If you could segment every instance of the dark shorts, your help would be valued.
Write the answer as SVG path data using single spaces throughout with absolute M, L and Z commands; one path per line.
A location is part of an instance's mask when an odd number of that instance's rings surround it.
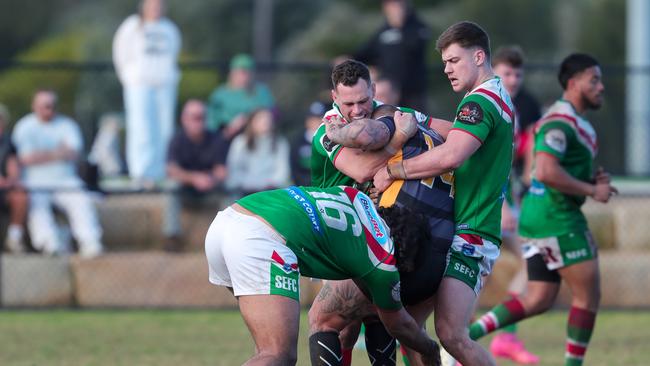
M 400 273 L 401 291 L 401 300 L 404 305 L 414 305 L 430 297 L 436 293 L 445 272 L 447 252 L 442 248 L 449 248 L 450 241 L 441 239 L 431 241 L 430 245 L 425 245 L 421 247 L 416 259 L 414 272 Z
M 557 283 L 561 283 L 561 277 L 558 272 L 558 270 L 549 270 L 544 259 L 541 254 L 537 254 L 527 258 L 527 263 L 528 281 L 537 281 Z

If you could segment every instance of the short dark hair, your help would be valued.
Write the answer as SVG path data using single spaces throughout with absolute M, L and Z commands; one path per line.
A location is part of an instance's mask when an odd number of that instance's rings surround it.
M 395 112 L 399 110 L 398 108 L 392 105 L 386 104 L 382 104 L 374 109 L 371 116 L 373 119 L 377 119 L 384 116 L 393 116 Z
M 441 52 L 452 44 L 456 43 L 464 48 L 479 47 L 484 51 L 488 59 L 490 59 L 490 41 L 487 32 L 476 23 L 468 21 L 462 21 L 452 25 L 443 32 L 436 41 L 436 49 Z
M 427 245 L 431 239 L 429 228 L 428 218 L 422 214 L 416 212 L 405 206 L 393 205 L 389 207 L 379 207 L 378 212 L 390 229 L 391 236 L 395 245 L 396 260 L 398 271 L 403 272 L 412 272 L 415 268 L 415 261 L 421 245 Z
M 600 66 L 599 62 L 592 56 L 584 53 L 573 53 L 566 57 L 561 63 L 558 75 L 558 80 L 563 89 L 566 90 L 569 80 L 586 69 L 595 66 Z
M 524 64 L 524 54 L 522 49 L 518 46 L 503 46 L 496 50 L 492 59 L 492 65 L 495 66 L 499 64 L 505 64 L 510 66 L 514 68 L 522 68 Z
M 341 84 L 345 86 L 353 86 L 357 83 L 359 79 L 364 79 L 370 86 L 370 75 L 368 67 L 363 62 L 350 59 L 341 63 L 334 67 L 331 77 L 333 89 L 336 89 L 337 85 Z

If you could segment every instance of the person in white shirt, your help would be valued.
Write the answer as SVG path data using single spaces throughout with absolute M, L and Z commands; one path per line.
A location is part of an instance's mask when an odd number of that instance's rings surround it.
M 226 164 L 228 172 L 226 183 L 226 188 L 242 196 L 260 191 L 285 187 L 289 185 L 290 179 L 289 154 L 289 145 L 287 140 L 276 133 L 273 112 L 269 109 L 263 108 L 252 112 L 244 128 L 244 132 L 236 137 L 231 144 L 227 156 Z
M 35 93 L 32 103 L 33 112 L 20 119 L 13 130 L 12 139 L 17 151 L 19 161 L 24 168 L 22 172 L 23 183 L 30 192 L 30 205 L 28 217 L 28 227 L 33 245 L 36 249 L 52 255 L 64 254 L 69 251 L 57 226 L 52 209 L 53 204 L 65 213 L 70 224 L 72 234 L 79 244 L 79 252 L 82 257 L 94 257 L 102 253 L 103 247 L 101 240 L 102 231 L 97 218 L 97 213 L 92 201 L 84 187 L 84 183 L 78 175 L 76 163 L 83 146 L 81 133 L 77 123 L 68 117 L 56 113 L 57 94 L 50 90 L 40 90 Z
M 123 89 L 126 118 L 126 158 L 130 177 L 138 182 L 150 184 L 165 178 L 165 163 L 166 149 L 173 133 L 177 91 L 180 74 L 178 66 L 178 57 L 181 46 L 180 32 L 174 23 L 164 16 L 164 0 L 143 0 L 140 4 L 140 13 L 129 16 L 120 26 L 113 39 L 113 59 L 115 68 Z

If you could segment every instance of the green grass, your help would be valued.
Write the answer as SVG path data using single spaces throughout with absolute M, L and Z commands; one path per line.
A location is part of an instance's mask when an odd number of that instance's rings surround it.
M 239 365 L 249 357 L 253 350 L 252 341 L 237 311 L 77 311 L 73 310 L 19 311 L 0 311 L 0 365 L 228 365 Z M 586 365 L 650 365 L 650 312 L 603 311 L 598 317 L 596 329 L 587 356 Z M 520 334 L 530 349 L 542 357 L 542 365 L 563 365 L 566 311 L 557 311 L 526 321 L 520 325 Z M 309 365 L 307 342 L 306 318 L 302 318 L 298 365 Z M 355 351 L 353 365 L 370 365 L 362 351 Z M 499 365 L 515 365 L 501 360 Z M 487 346 L 489 337 L 481 342 Z

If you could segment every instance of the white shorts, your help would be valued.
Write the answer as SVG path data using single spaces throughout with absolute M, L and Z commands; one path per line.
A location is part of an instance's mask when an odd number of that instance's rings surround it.
M 265 223 L 255 217 L 243 214 L 229 207 L 219 212 L 208 230 L 205 241 L 205 248 L 209 269 L 209 281 L 214 284 L 233 288 L 234 296 L 259 295 L 281 295 L 299 300 L 299 272 L 296 255 L 285 244 L 285 240 L 276 232 Z

